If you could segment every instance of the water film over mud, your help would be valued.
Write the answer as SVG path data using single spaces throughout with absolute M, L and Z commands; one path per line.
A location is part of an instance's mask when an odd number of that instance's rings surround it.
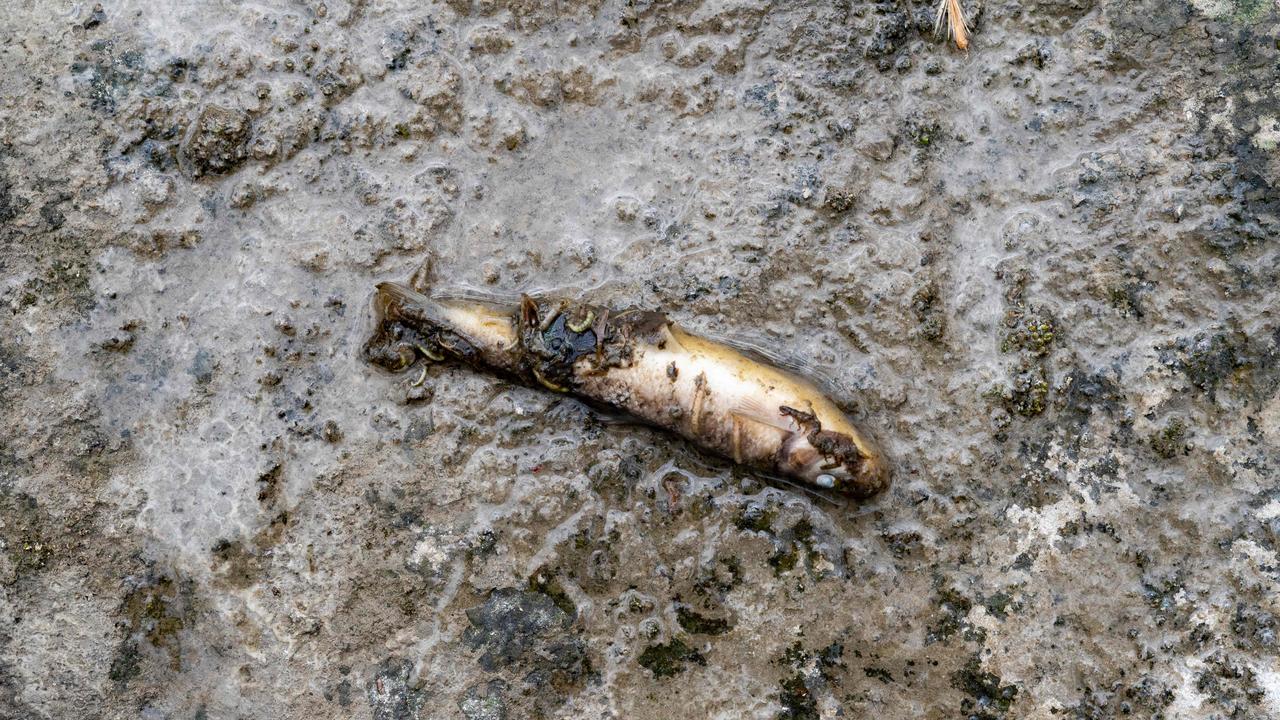
M 441 2 L 22 2 L 0 11 L 0 717 L 289 718 L 833 718 L 1259 718 L 1279 715 L 1280 386 L 1278 9 L 1270 2 L 1120 2 L 1116 0 L 962 4 L 974 26 L 967 53 L 933 37 L 934 3 L 459 0 Z M 555 393 L 448 363 L 394 375 L 364 362 L 376 283 L 407 279 L 427 256 L 441 290 L 517 299 L 525 291 L 663 311 L 692 332 L 757 346 L 814 376 L 894 460 L 893 486 L 866 502 L 836 505 L 760 478 L 662 431 L 622 422 Z

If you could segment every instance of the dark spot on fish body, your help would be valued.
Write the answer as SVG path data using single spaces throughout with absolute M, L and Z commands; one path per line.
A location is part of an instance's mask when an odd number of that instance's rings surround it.
M 861 455 L 852 439 L 841 433 L 830 431 L 821 430 L 811 435 L 810 442 L 823 456 L 831 460 L 837 465 L 853 460 L 861 459 Z
M 411 343 L 405 340 L 405 327 L 398 322 L 383 322 L 363 347 L 362 352 L 367 361 L 389 371 L 396 372 L 403 370 L 411 364 L 415 358 L 415 351 Z
M 557 361 L 570 366 L 581 357 L 595 352 L 597 342 L 595 333 L 590 327 L 580 331 L 576 331 L 569 327 L 570 321 L 567 315 L 561 314 L 542 334 L 542 345 Z
M 482 365 L 482 358 L 478 349 L 465 338 L 452 331 L 427 322 L 416 325 L 396 320 L 384 320 L 363 348 L 364 357 L 370 362 L 392 372 L 399 372 L 411 366 L 420 357 L 433 362 L 442 361 L 449 358 L 474 366 Z
M 654 311 L 632 310 L 618 316 L 622 321 L 619 325 L 628 338 L 650 344 L 661 348 L 665 348 L 667 336 L 666 330 L 670 322 L 664 313 Z
M 440 330 L 433 336 L 429 336 L 427 345 L 434 346 L 437 352 L 442 349 L 445 354 L 471 365 L 478 365 L 481 361 L 480 350 L 463 337 L 453 332 L 445 330 Z M 440 358 L 429 358 L 435 360 Z
M 807 432 L 812 432 L 820 430 L 821 426 L 815 415 L 811 413 L 798 410 L 788 406 L 779 406 L 779 414 L 791 417 L 801 428 Z
M 706 399 L 710 394 L 705 373 L 701 373 L 694 379 L 695 387 L 690 416 L 690 420 L 689 425 L 691 434 L 696 437 L 702 429 L 702 418 Z
M 571 305 L 563 301 L 537 300 L 527 297 L 522 302 L 518 321 L 522 374 L 541 385 L 557 391 L 569 391 L 581 387 L 581 376 L 605 374 L 609 369 L 631 366 L 636 356 L 637 343 L 657 344 L 665 339 L 666 317 L 660 313 L 632 309 L 615 314 L 606 307 L 585 304 Z
M 679 371 L 674 360 L 668 366 L 666 370 L 667 377 L 673 382 L 675 382 L 678 376 Z
M 566 309 L 563 303 L 535 300 L 526 296 L 522 302 L 518 323 L 521 372 L 538 384 L 557 392 L 565 392 L 577 387 L 579 383 L 575 369 L 578 360 L 586 356 L 599 356 L 601 344 L 591 322 L 595 319 L 596 308 L 587 305 Z
M 868 461 L 852 438 L 846 434 L 822 429 L 821 423 L 813 413 L 802 411 L 786 406 L 781 406 L 779 410 L 781 414 L 792 418 L 799 426 L 810 446 L 820 454 L 825 461 L 822 470 L 831 470 L 843 466 L 856 478 L 860 476 L 864 464 Z M 856 481 L 850 485 L 841 489 L 859 495 L 871 495 L 883 488 L 879 486 L 869 486 L 861 481 Z M 781 463 L 787 461 L 791 448 L 791 443 L 784 443 L 779 449 L 777 460 Z

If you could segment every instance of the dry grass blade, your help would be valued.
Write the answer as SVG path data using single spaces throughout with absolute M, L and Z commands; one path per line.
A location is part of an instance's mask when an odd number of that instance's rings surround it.
M 967 51 L 969 36 L 969 27 L 959 0 L 940 0 L 935 21 L 935 33 L 942 34 L 945 25 L 947 37 L 953 41 L 958 49 Z

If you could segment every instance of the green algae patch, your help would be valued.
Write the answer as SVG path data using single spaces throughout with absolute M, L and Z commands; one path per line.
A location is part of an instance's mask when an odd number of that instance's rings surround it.
M 743 508 L 735 522 L 736 527 L 742 530 L 761 532 L 771 532 L 772 524 L 777 514 L 776 510 L 767 508 L 756 503 L 752 503 Z
M 1240 332 L 1220 332 L 1213 334 L 1200 333 L 1193 338 L 1181 338 L 1173 345 L 1169 364 L 1181 370 L 1191 384 L 1212 396 L 1215 391 L 1232 379 L 1248 365 L 1248 339 Z
M 689 663 L 700 665 L 706 665 L 705 657 L 698 651 L 689 647 L 681 638 L 675 638 L 670 643 L 659 645 L 653 645 L 645 649 L 638 658 L 638 663 L 643 667 L 651 671 L 655 678 L 671 677 L 684 671 Z
M 1007 412 L 1027 418 L 1035 417 L 1043 413 L 1047 407 L 1050 390 L 1049 380 L 1044 367 L 1040 364 L 1024 362 L 1011 373 L 1011 379 L 1009 385 L 995 385 L 983 393 L 983 397 L 994 404 L 1002 406 Z
M 769 565 L 775 570 L 775 575 L 780 576 L 795 569 L 799 560 L 799 553 L 796 547 L 793 545 L 778 551 L 768 559 Z
M 1184 422 L 1178 418 L 1172 418 L 1163 429 L 1152 436 L 1149 441 L 1152 449 L 1159 457 L 1166 459 L 1172 459 L 1183 451 L 1186 444 L 1187 428 Z
M 576 617 L 577 611 L 576 605 L 569 597 L 556 577 L 544 568 L 533 573 L 528 579 L 527 586 L 529 591 L 543 594 L 551 598 L 556 607 L 563 611 L 569 617 Z
M 732 629 L 732 624 L 724 619 L 705 616 L 684 605 L 679 605 L 676 609 L 677 620 L 681 628 L 692 634 L 713 635 L 721 635 Z
M 1226 20 L 1238 25 L 1253 25 L 1262 20 L 1272 3 L 1267 0 L 1192 0 L 1192 5 L 1200 12 L 1213 20 Z
M 803 675 L 798 673 L 783 680 L 780 685 L 779 701 L 784 708 L 777 716 L 778 720 L 816 720 L 820 717 L 815 699 L 807 686 Z
M 971 717 L 995 718 L 1004 716 L 1009 710 L 1017 696 L 1018 690 L 1016 686 L 1003 684 L 1000 677 L 992 673 L 982 670 L 980 658 L 972 657 L 962 669 L 952 675 L 952 686 L 970 696 L 962 702 L 962 711 Z
M 968 641 L 982 642 L 985 638 L 985 631 L 972 625 L 968 620 L 968 615 L 974 605 L 973 601 L 956 589 L 949 587 L 943 587 L 937 590 L 936 606 L 939 612 L 934 623 L 930 627 L 926 635 L 926 644 L 945 643 L 956 636 Z
M 776 697 L 782 709 L 775 717 L 779 720 L 817 720 L 821 715 L 818 709 L 818 695 L 830 697 L 833 689 L 841 684 L 835 670 L 848 670 L 843 660 L 844 646 L 838 642 L 816 650 L 807 650 L 798 640 L 786 649 L 776 663 L 786 668 L 787 673 L 779 683 L 779 690 Z
M 1001 341 L 1001 352 L 1023 351 L 1034 357 L 1044 357 L 1050 353 L 1056 336 L 1056 324 L 1054 318 L 1042 309 L 1017 306 L 1007 311 L 1004 322 L 1006 327 L 1006 332 Z
M 0 493 L 0 518 L 4 519 L 0 524 L 0 552 L 8 552 L 10 569 L 7 575 L 0 577 L 0 585 L 12 584 L 22 578 L 34 575 L 42 571 L 53 557 L 54 545 L 46 526 L 47 522 L 36 498 L 24 493 L 11 493 L 7 492 Z
M 1011 595 L 1003 591 L 999 591 L 983 599 L 983 605 L 989 614 L 998 619 L 1003 620 L 1009 616 L 1011 610 L 1016 611 L 1021 608 L 1021 604 L 1016 601 Z
M 107 675 L 121 690 L 142 673 L 145 654 L 142 649 L 144 643 L 167 652 L 170 670 L 179 671 L 183 668 L 180 634 L 192 624 L 194 585 L 189 581 L 177 581 L 164 575 L 149 579 L 130 590 L 123 600 L 120 612 L 126 621 L 119 625 L 124 628 L 124 636 L 118 646 Z

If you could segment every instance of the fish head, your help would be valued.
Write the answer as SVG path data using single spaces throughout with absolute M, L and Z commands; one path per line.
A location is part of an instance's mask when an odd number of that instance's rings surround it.
M 859 497 L 866 497 L 877 494 L 888 487 L 890 480 L 889 466 L 885 457 L 877 451 L 861 456 L 857 463 L 857 467 L 849 472 L 849 477 L 843 480 L 844 492 Z
M 779 468 L 790 476 L 811 486 L 859 498 L 875 495 L 888 487 L 890 475 L 888 461 L 874 444 L 862 437 L 828 430 L 818 430 L 806 433 L 795 433 L 782 448 Z

